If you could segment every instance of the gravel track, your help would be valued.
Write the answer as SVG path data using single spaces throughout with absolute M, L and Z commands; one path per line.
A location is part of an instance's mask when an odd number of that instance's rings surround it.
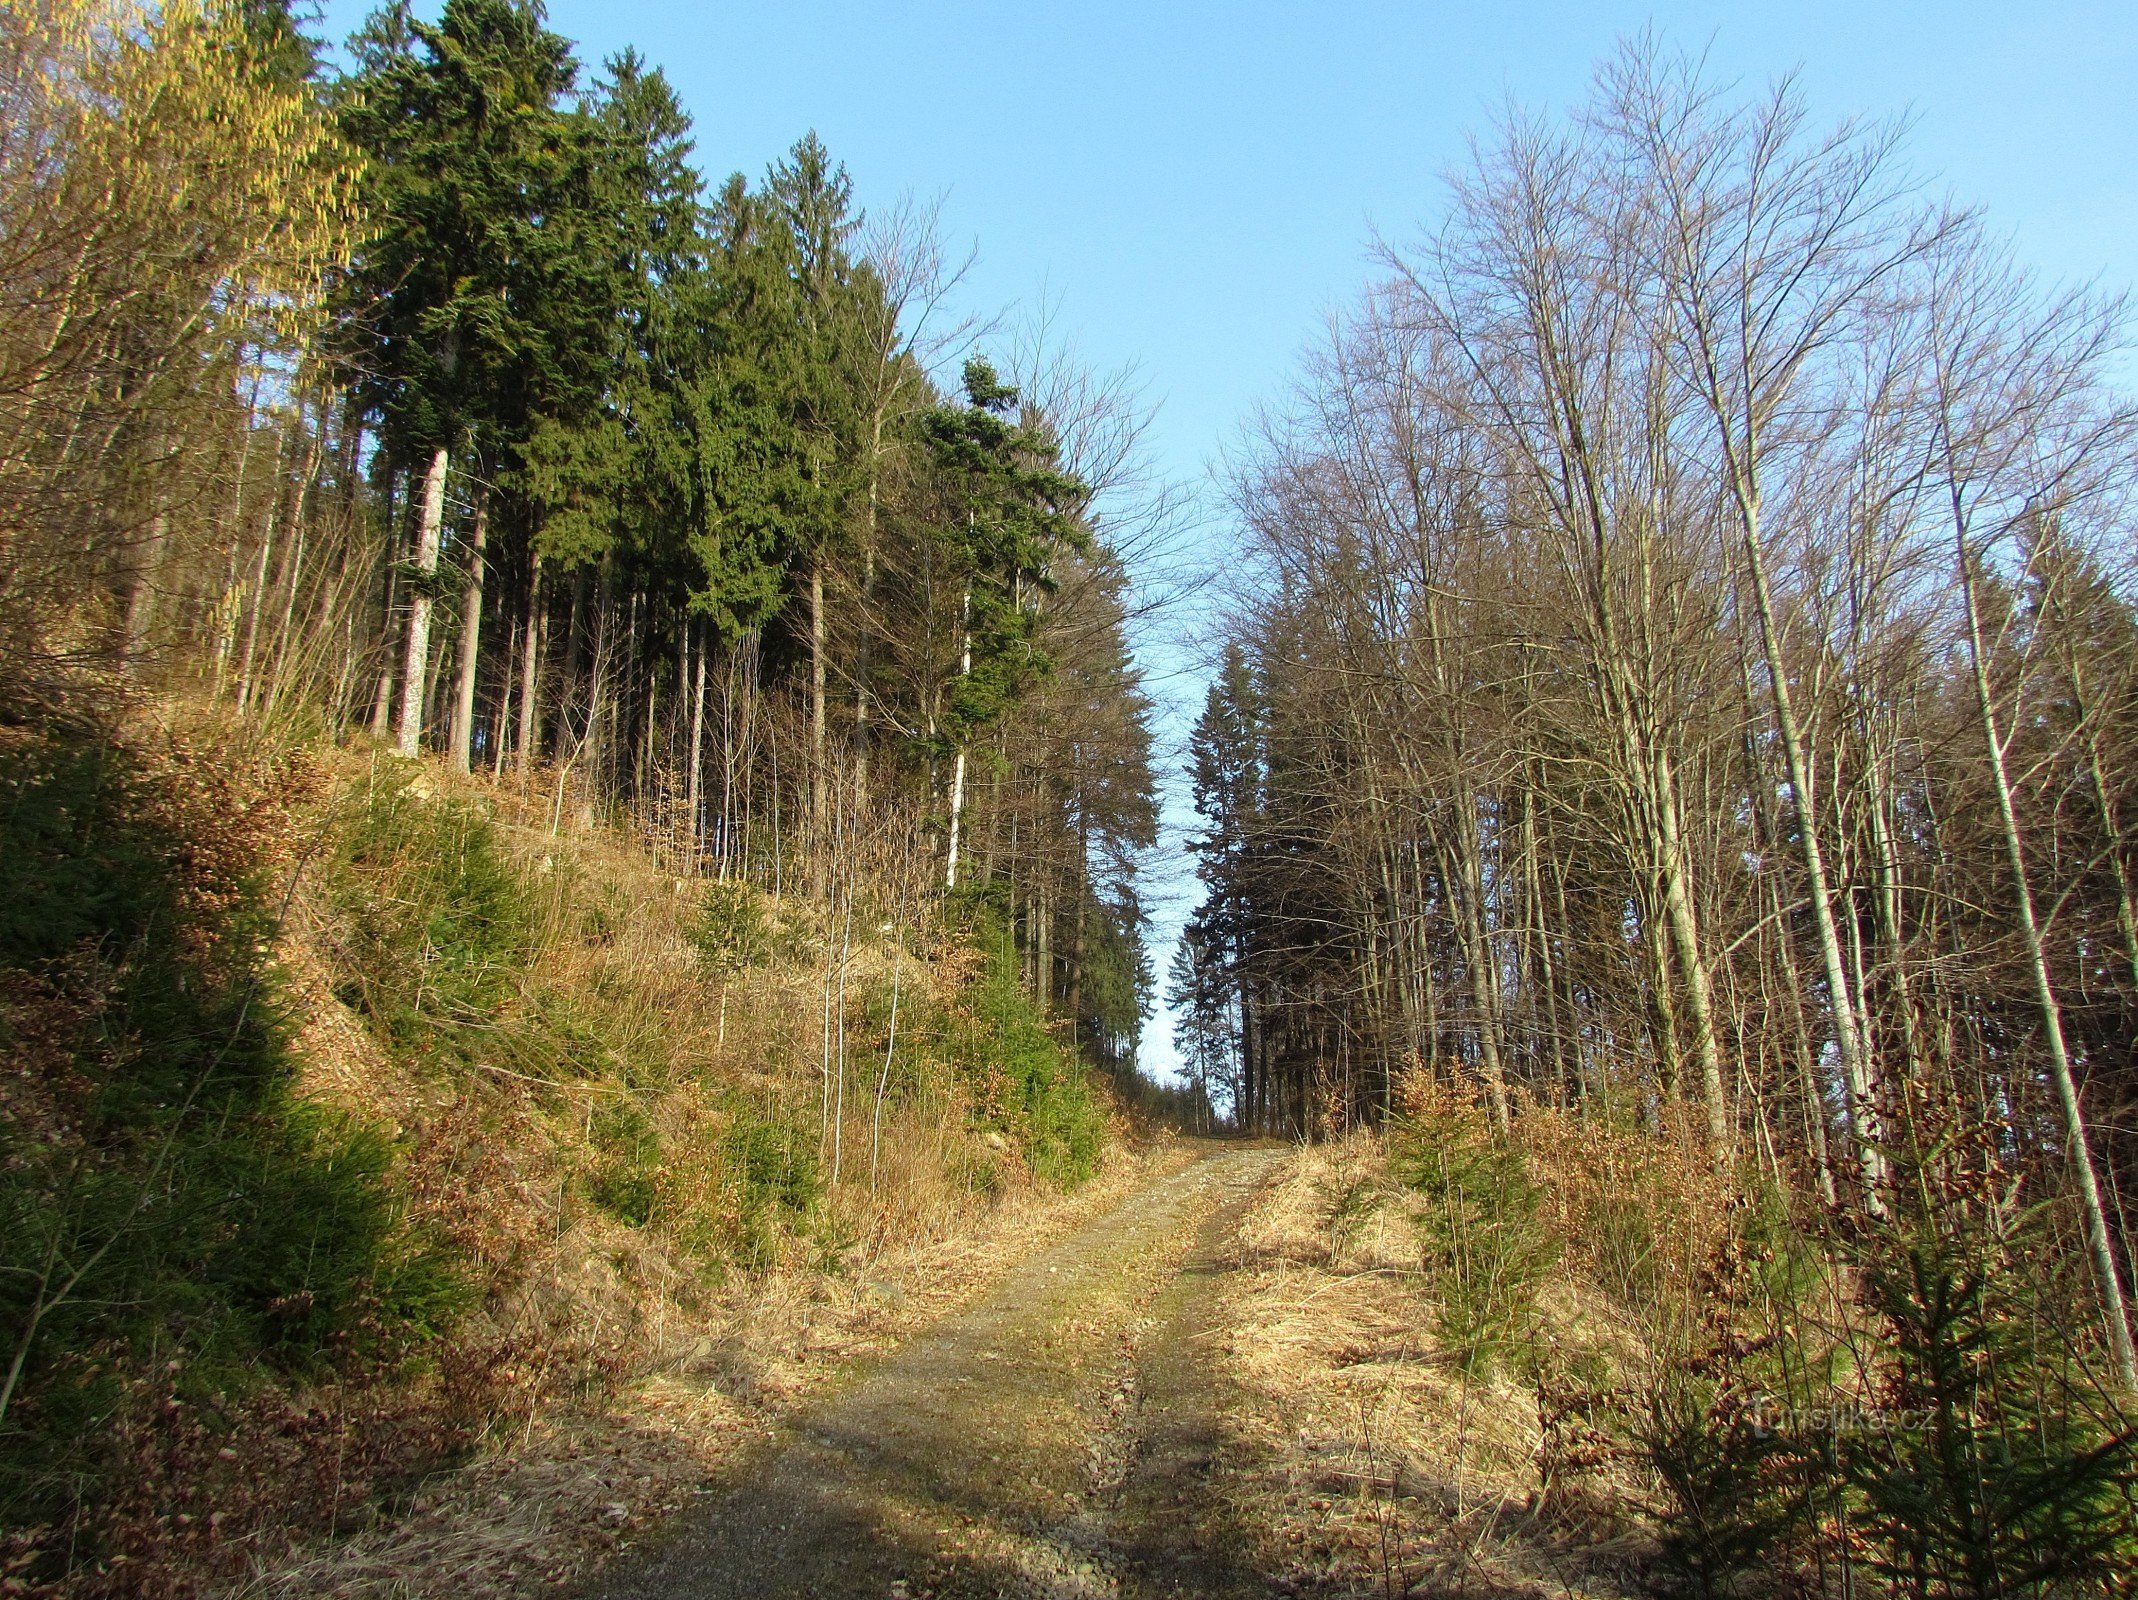
M 1194 1164 L 1152 1182 L 1062 1242 L 1020 1266 L 981 1303 L 926 1330 L 852 1384 L 777 1429 L 659 1543 L 608 1568 L 585 1591 L 586 1600 L 697 1600 L 876 1597 L 898 1600 L 1269 1595 L 1278 1591 L 1256 1581 L 1214 1487 L 1223 1463 L 1225 1386 L 1207 1351 L 1228 1244 L 1253 1194 L 1278 1171 L 1284 1149 L 1213 1146 Z

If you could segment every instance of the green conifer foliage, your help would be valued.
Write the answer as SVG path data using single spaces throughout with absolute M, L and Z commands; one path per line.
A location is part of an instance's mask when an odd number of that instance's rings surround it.
M 603 227 L 596 199 L 599 146 L 593 126 L 569 103 L 579 70 L 568 41 L 544 27 L 541 7 L 515 0 L 451 0 L 437 25 L 418 21 L 399 3 L 373 17 L 354 45 L 359 69 L 343 86 L 343 125 L 348 138 L 368 157 L 366 200 L 375 226 L 346 283 L 357 395 L 400 455 L 458 443 L 471 432 L 512 438 L 535 415 L 596 384 L 611 349 L 607 311 L 614 298 L 612 253 L 598 248 Z
M 932 464 L 952 488 L 951 515 L 938 536 L 949 564 L 965 582 L 964 629 L 971 653 L 949 695 L 944 730 L 950 744 L 964 743 L 1001 719 L 1052 666 L 1038 638 L 1037 600 L 1053 586 L 1052 564 L 1060 552 L 1088 547 L 1088 536 L 1077 519 L 1090 491 L 1059 464 L 1059 448 L 1042 421 L 1018 417 L 1019 395 L 984 358 L 973 358 L 964 368 L 965 404 L 933 408 L 920 421 Z

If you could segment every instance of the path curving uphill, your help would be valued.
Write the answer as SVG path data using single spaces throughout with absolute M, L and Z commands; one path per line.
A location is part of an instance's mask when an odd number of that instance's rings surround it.
M 1220 1455 L 1224 1384 L 1207 1351 L 1228 1244 L 1251 1198 L 1286 1159 L 1283 1149 L 1211 1146 L 1201 1159 L 1143 1188 L 1069 1238 L 1018 1268 L 980 1304 L 929 1329 L 844 1391 L 800 1414 L 749 1455 L 665 1541 L 608 1569 L 587 1589 L 586 1600 L 668 1600 L 1035 1597 L 1256 1596 L 1279 1592 L 1257 1581 L 1210 1485 Z

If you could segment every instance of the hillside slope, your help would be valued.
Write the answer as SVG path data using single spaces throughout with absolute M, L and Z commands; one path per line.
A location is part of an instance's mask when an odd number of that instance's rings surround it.
M 1034 1010 L 983 898 L 923 917 L 895 885 L 847 880 L 814 897 L 664 875 L 625 835 L 433 767 L 315 745 L 266 745 L 223 723 L 139 718 L 123 726 L 8 729 L 1 1005 L 14 1068 L 6 1078 L 4 1204 L 13 1370 L 5 1414 L 9 1589 L 178 1593 L 285 1564 L 292 1539 L 372 1537 L 439 1503 L 438 1468 L 548 1450 L 649 1372 L 712 1371 L 735 1406 L 776 1405 L 824 1366 L 987 1275 L 990 1244 L 1048 1224 L 1068 1193 L 1124 1162 L 1121 1122 Z M 542 1561 L 565 1570 L 668 1492 L 659 1448 L 605 1487 L 588 1539 L 549 1540 Z

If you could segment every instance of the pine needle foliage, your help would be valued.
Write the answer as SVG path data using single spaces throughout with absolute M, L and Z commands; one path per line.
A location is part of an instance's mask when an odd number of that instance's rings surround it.
M 1985 1600 L 2094 1589 L 2138 1560 L 2138 1524 L 2129 1498 L 2138 1434 L 2086 1359 L 2084 1297 L 2060 1270 L 2050 1210 L 2023 1204 L 1991 1130 L 1977 1126 L 1898 1157 L 1890 1219 L 1851 1240 L 1848 1256 L 1878 1352 L 1866 1425 L 1849 1428 L 1834 1442 L 1842 1476 L 1861 1501 L 1858 1519 L 1868 1567 L 1910 1600 Z
M 1558 1251 L 1542 1221 L 1542 1193 L 1531 1177 L 1524 1151 L 1493 1123 L 1477 1096 L 1465 1086 L 1437 1083 L 1415 1070 L 1405 1086 L 1403 1119 L 1390 1131 L 1389 1170 L 1425 1202 L 1415 1219 L 1422 1261 L 1437 1301 L 1435 1334 L 1465 1370 L 1484 1371 L 1523 1352 L 1538 1327 L 1536 1294 Z

